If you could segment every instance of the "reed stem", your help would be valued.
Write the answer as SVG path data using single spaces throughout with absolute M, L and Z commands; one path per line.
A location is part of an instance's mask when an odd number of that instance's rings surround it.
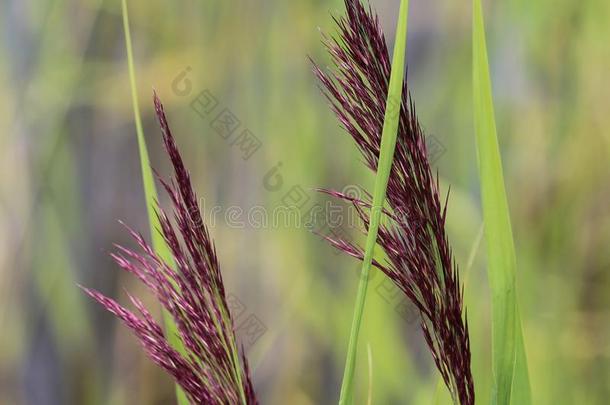
M 374 188 L 373 203 L 371 210 L 370 222 L 355 305 L 340 396 L 339 405 L 351 404 L 353 379 L 357 350 L 359 333 L 362 321 L 368 286 L 369 276 L 381 218 L 382 209 L 386 195 L 386 191 L 393 160 L 397 137 L 401 106 L 403 82 L 405 66 L 405 57 L 409 0 L 401 0 L 392 63 L 381 142 L 381 147 Z

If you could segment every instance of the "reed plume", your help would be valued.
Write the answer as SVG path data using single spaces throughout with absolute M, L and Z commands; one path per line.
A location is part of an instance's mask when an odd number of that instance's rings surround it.
M 171 132 L 161 103 L 155 93 L 154 100 L 156 112 L 161 128 L 165 147 L 174 169 L 173 179 L 168 182 L 160 179 L 172 202 L 174 225 L 164 210 L 159 208 L 157 213 L 161 226 L 160 231 L 171 251 L 175 266 L 171 267 L 158 256 L 140 234 L 128 228 L 142 252 L 137 252 L 117 245 L 118 251 L 111 255 L 121 268 L 137 277 L 154 295 L 164 309 L 170 313 L 178 328 L 180 339 L 186 349 L 181 353 L 172 348 L 164 331 L 138 298 L 128 295 L 138 314 L 125 308 L 112 299 L 95 290 L 85 289 L 87 293 L 124 322 L 137 337 L 148 355 L 156 364 L 166 370 L 182 388 L 193 404 L 231 405 L 238 404 L 253 405 L 258 404 L 251 380 L 246 357 L 238 351 L 232 316 L 227 305 L 224 286 L 216 251 L 207 228 L 203 222 L 195 193 L 192 188 L 189 174 L 185 167 Z
M 464 405 L 474 405 L 474 386 L 470 366 L 470 342 L 458 272 L 445 231 L 447 200 L 442 204 L 439 197 L 438 176 L 434 176 L 428 159 L 424 133 L 418 121 L 413 103 L 404 80 L 402 98 L 389 105 L 399 114 L 398 138 L 388 184 L 384 216 L 385 224 L 379 228 L 378 244 L 384 249 L 387 258 L 383 263 L 377 262 L 372 263 L 388 276 L 419 310 L 423 332 L 434 361 L 455 402 Z M 377 170 L 391 68 L 390 57 L 377 15 L 358 0 L 345 0 L 347 16 L 334 19 L 340 32 L 338 37 L 323 37 L 335 69 L 325 73 L 313 62 L 314 72 L 322 84 L 322 89 L 341 124 L 354 140 L 371 170 Z M 332 195 L 353 202 L 367 229 L 369 224 L 371 201 L 370 196 L 358 199 L 331 190 L 322 190 Z M 342 239 L 326 237 L 335 247 L 360 260 L 365 256 L 362 248 Z

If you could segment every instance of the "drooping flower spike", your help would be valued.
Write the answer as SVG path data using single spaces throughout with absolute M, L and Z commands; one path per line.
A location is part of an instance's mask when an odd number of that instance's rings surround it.
M 118 252 L 111 255 L 121 268 L 134 275 L 146 285 L 163 307 L 173 318 L 185 350 L 183 354 L 172 348 L 162 327 L 156 322 L 140 300 L 128 295 L 138 314 L 128 310 L 115 301 L 90 288 L 85 291 L 124 322 L 135 334 L 150 358 L 169 373 L 182 388 L 193 404 L 230 405 L 238 404 L 251 405 L 258 404 L 249 373 L 248 365 L 245 355 L 238 350 L 232 317 L 227 304 L 221 272 L 214 246 L 200 213 L 196 195 L 192 188 L 189 174 L 184 165 L 172 135 L 161 103 L 155 93 L 154 98 L 156 113 L 162 130 L 165 147 L 174 168 L 174 177 L 169 183 L 160 179 L 173 204 L 173 223 L 162 209 L 157 210 L 161 226 L 160 231 L 171 251 L 175 266 L 170 266 L 159 257 L 141 235 L 128 228 L 142 252 L 136 252 L 117 245 Z
M 428 160 L 424 134 L 419 123 L 405 81 L 402 100 L 396 100 L 393 107 L 400 115 L 398 138 L 387 190 L 385 224 L 379 231 L 378 244 L 384 249 L 387 259 L 384 263 L 374 262 L 375 266 L 382 270 L 414 304 L 420 312 L 423 332 L 435 363 L 455 402 L 464 405 L 474 405 L 474 386 L 470 366 L 471 359 L 469 336 L 458 272 L 446 235 L 445 226 L 447 202 L 440 203 L 438 179 L 434 177 Z M 377 17 L 370 7 L 365 8 L 359 0 L 345 0 L 348 16 L 335 19 L 339 30 L 339 38 L 325 38 L 325 44 L 331 56 L 334 68 L 331 72 L 323 72 L 314 62 L 314 72 L 321 82 L 323 90 L 341 124 L 357 144 L 369 168 L 377 170 L 391 66 L 389 52 Z M 371 201 L 367 198 L 356 200 L 339 192 L 325 191 L 337 197 L 353 203 L 367 228 Z M 362 260 L 363 252 L 361 248 L 344 240 L 328 238 L 334 246 L 348 254 Z

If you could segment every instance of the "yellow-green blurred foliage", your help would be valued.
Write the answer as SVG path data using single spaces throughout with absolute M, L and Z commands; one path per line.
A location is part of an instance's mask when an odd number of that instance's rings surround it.
M 337 253 L 300 225 L 255 227 L 242 215 L 243 226 L 226 224 L 228 207 L 275 209 L 296 185 L 304 189 L 308 205 L 328 201 L 311 189 L 358 184 L 370 189 L 373 181 L 355 148 L 339 126 L 319 92 L 306 57 L 327 61 L 318 31 L 335 32 L 330 13 L 343 13 L 341 0 L 128 1 L 145 133 L 155 169 L 169 173 L 150 103 L 153 86 L 159 92 L 208 217 L 215 207 L 223 207 L 210 229 L 216 241 L 228 289 L 266 326 L 266 333 L 248 349 L 258 393 L 264 404 L 331 404 L 337 401 L 357 280 L 358 263 Z M 123 287 L 142 294 L 143 288 L 117 269 L 108 256 L 114 242 L 131 244 L 117 220 L 122 219 L 143 232 L 147 227 L 118 1 L 8 0 L 0 4 L 0 170 L 0 404 L 164 404 L 173 402 L 173 384 L 144 355 L 126 329 L 83 296 L 76 284 L 90 285 L 124 301 Z M 535 404 L 605 404 L 610 394 L 610 133 L 607 128 L 610 108 L 610 3 L 606 0 L 510 0 L 485 3 L 489 52 L 500 139 L 517 251 L 519 293 Z M 472 121 L 470 2 L 411 1 L 408 54 L 410 86 L 422 124 L 443 146 L 446 152 L 436 161 L 444 193 L 451 184 L 448 227 L 457 260 L 464 272 L 469 255 L 475 253 L 467 278 L 466 294 L 478 403 L 488 402 L 491 378 L 490 313 L 483 247 L 475 249 L 481 222 Z M 379 273 L 375 275 L 367 304 L 356 379 L 358 403 L 364 403 L 371 385 L 373 404 L 449 404 L 443 389 L 437 397 L 438 377 L 414 317 L 400 317 L 395 310 L 401 298 L 392 296 Z M 263 144 L 250 159 L 211 128 L 211 120 L 226 106 Z M 374 0 L 389 39 L 393 37 L 398 1 Z M 218 99 L 216 114 L 203 118 L 191 108 L 191 101 L 206 89 Z M 190 87 L 176 93 L 172 83 L 186 69 Z M 265 176 L 279 165 L 277 190 L 265 185 Z M 372 348 L 371 384 L 366 346 Z M 360 233 L 348 229 L 355 241 L 363 242 Z

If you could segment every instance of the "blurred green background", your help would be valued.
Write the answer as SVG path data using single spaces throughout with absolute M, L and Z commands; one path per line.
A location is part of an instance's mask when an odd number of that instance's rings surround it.
M 152 112 L 151 92 L 154 86 L 165 103 L 169 119 L 207 213 L 216 206 L 224 209 L 211 226 L 229 290 L 243 307 L 243 319 L 257 319 L 258 331 L 247 347 L 262 404 L 334 404 L 337 400 L 356 288 L 358 263 L 339 254 L 302 226 L 229 226 L 223 214 L 228 207 L 274 209 L 296 186 L 305 191 L 307 206 L 328 201 L 311 188 L 361 185 L 370 189 L 373 179 L 348 136 L 342 131 L 316 86 L 306 55 L 327 63 L 319 32 L 335 33 L 331 15 L 344 13 L 341 0 L 155 1 L 128 1 L 144 127 L 153 166 L 166 175 L 170 172 Z M 84 297 L 77 284 L 94 287 L 125 302 L 124 288 L 150 298 L 133 279 L 120 272 L 108 256 L 114 242 L 132 244 L 117 220 L 122 219 L 143 232 L 148 229 L 130 95 L 119 0 L 2 1 L 0 8 L 0 167 L 0 404 L 173 404 L 172 382 L 146 358 L 133 337 L 113 318 Z M 511 0 L 485 2 L 488 42 L 498 126 L 517 251 L 519 292 L 535 404 L 606 404 L 610 395 L 610 140 L 609 129 L 610 3 L 606 0 Z M 408 55 L 410 85 L 422 124 L 445 151 L 435 160 L 444 193 L 451 184 L 448 228 L 457 261 L 463 268 L 474 253 L 465 291 L 473 352 L 473 370 L 479 404 L 487 402 L 491 386 L 490 307 L 483 246 L 475 248 L 481 221 L 471 105 L 471 10 L 469 2 L 411 0 Z M 364 403 L 370 387 L 374 404 L 448 404 L 415 318 L 397 314 L 400 298 L 377 274 L 367 304 L 357 374 L 358 403 Z M 211 121 L 225 107 L 260 140 L 260 148 L 247 160 L 239 147 L 215 132 Z M 398 0 L 373 0 L 389 39 L 393 36 Z M 219 102 L 214 113 L 202 118 L 190 103 L 205 90 Z M 342 231 L 362 242 L 362 236 L 349 228 Z

